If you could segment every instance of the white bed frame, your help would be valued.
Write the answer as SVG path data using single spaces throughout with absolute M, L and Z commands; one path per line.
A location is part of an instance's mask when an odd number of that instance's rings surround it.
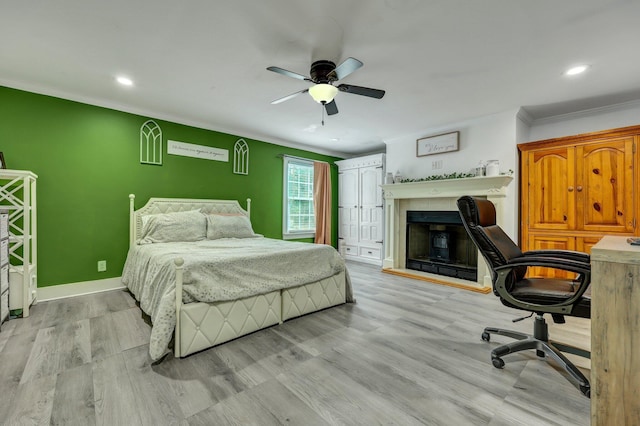
M 276 324 L 280 324 L 285 320 L 344 303 L 346 299 L 346 273 L 342 272 L 331 277 L 312 283 L 302 283 L 298 286 L 237 300 L 209 303 L 201 302 L 182 304 L 183 272 L 183 259 L 178 257 L 175 261 L 176 271 L 176 323 L 174 343 L 174 357 L 179 358 Z M 247 199 L 247 207 L 245 211 L 236 200 L 175 199 L 167 198 L 151 198 L 142 208 L 134 210 L 135 195 L 130 193 L 130 247 L 134 246 L 139 238 L 142 228 L 142 215 L 186 211 L 199 209 L 205 214 L 223 213 L 230 214 L 244 214 L 250 217 L 251 199 Z

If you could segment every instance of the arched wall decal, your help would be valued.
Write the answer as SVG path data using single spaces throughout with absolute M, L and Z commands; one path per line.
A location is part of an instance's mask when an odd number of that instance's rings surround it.
M 152 120 L 148 120 L 140 127 L 140 163 L 145 164 L 162 165 L 162 157 L 163 153 L 162 144 L 162 131 L 159 125 Z
M 243 139 L 239 139 L 234 146 L 234 164 L 233 173 L 236 174 L 248 175 L 249 171 L 249 148 L 247 142 Z

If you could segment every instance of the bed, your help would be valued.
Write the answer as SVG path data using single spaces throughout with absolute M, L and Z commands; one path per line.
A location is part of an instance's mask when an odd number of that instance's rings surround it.
M 251 199 L 244 210 L 236 200 L 219 200 L 152 198 L 137 211 L 134 207 L 135 196 L 130 194 L 130 246 L 122 277 L 123 283 L 140 303 L 140 307 L 151 319 L 152 326 L 149 353 L 154 362 L 167 355 L 172 338 L 174 356 L 179 358 L 296 317 L 354 300 L 344 261 L 332 246 L 275 240 L 253 233 L 250 223 Z

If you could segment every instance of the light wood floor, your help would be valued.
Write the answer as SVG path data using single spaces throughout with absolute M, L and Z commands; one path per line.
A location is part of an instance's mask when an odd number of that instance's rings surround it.
M 350 262 L 349 267 L 357 302 L 295 319 L 180 360 L 170 358 L 153 367 L 147 355 L 149 327 L 141 318 L 140 312 L 128 292 L 116 291 L 37 304 L 28 319 L 15 319 L 3 324 L 0 334 L 0 420 L 1 424 L 154 425 L 172 424 L 191 425 L 380 425 L 589 425 L 589 402 L 553 367 L 530 352 L 505 356 L 506 367 L 499 371 L 490 364 L 490 349 L 511 339 L 495 336 L 489 344 L 480 338 L 484 325 L 531 331 L 532 318 L 512 325 L 511 320 L 525 313 L 504 307 L 493 294 L 486 295 L 385 274 L 375 267 Z M 566 325 L 552 327 L 551 338 L 589 347 L 589 321 L 569 319 Z

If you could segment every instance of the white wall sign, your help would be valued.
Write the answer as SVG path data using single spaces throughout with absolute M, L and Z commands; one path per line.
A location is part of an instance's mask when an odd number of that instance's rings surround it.
M 458 151 L 459 131 L 422 138 L 417 140 L 416 151 L 416 155 L 417 157 L 430 155 L 453 151 Z
M 175 141 L 169 140 L 167 142 L 167 153 L 173 155 L 185 156 L 189 157 L 228 162 L 229 160 L 229 154 L 228 150 L 206 146 L 198 145 Z

